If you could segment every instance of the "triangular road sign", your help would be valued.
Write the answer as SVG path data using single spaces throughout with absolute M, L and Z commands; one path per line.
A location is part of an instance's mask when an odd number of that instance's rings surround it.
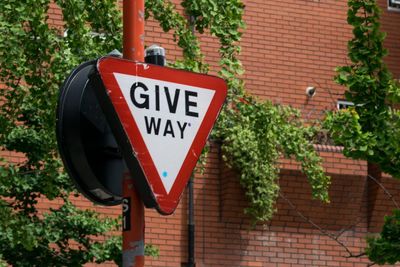
M 106 57 L 99 60 L 97 66 L 97 95 L 105 112 L 132 176 L 143 200 L 148 207 L 155 207 L 161 214 L 171 214 L 175 209 L 200 155 L 215 121 L 226 98 L 227 88 L 225 81 L 217 77 L 200 74 L 143 63 L 135 62 L 117 58 Z

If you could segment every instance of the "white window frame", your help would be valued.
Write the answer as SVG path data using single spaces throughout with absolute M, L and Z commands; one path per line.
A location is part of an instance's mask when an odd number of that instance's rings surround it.
M 388 0 L 388 10 L 393 11 L 400 12 L 400 0 Z
M 354 106 L 354 103 L 349 101 L 343 100 L 338 100 L 337 103 L 337 107 L 336 105 L 337 110 L 345 109 L 351 106 Z

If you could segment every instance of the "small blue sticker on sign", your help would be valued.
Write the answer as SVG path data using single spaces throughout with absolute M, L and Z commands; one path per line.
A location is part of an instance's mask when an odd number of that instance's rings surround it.
M 162 174 L 162 175 L 165 179 L 168 175 L 168 172 L 166 171 L 165 170 Z

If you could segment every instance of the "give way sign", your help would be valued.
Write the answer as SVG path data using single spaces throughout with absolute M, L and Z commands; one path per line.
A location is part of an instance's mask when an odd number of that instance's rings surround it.
M 189 72 L 165 67 L 110 57 L 100 58 L 97 64 L 97 78 L 96 94 L 109 122 L 144 204 L 148 207 L 155 207 L 161 214 L 171 214 L 175 209 L 200 155 L 227 95 L 227 86 L 224 80 L 217 77 Z

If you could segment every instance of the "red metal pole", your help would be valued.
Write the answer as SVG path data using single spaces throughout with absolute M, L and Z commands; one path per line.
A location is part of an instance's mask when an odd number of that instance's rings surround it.
M 124 0 L 123 3 L 123 58 L 144 62 L 144 0 Z
M 133 185 L 132 177 L 127 173 L 124 178 L 123 183 L 123 224 L 123 267 L 144 267 L 144 231 L 145 227 L 144 212 L 144 206 L 137 193 Z M 123 0 L 123 57 L 127 59 L 144 62 L 144 0 Z

